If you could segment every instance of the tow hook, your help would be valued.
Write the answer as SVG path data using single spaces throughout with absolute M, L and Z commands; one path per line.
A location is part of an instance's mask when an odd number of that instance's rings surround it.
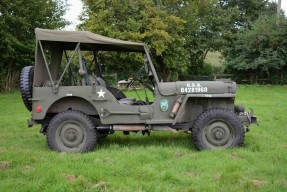
M 28 119 L 27 121 L 29 129 L 30 128 L 34 125 L 36 124 L 35 120 L 31 118 L 32 119 Z

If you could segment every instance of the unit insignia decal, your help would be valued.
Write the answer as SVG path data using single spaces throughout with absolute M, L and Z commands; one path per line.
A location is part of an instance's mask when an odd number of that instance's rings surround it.
M 160 102 L 160 109 L 164 112 L 166 112 L 168 110 L 169 106 L 169 101 L 166 99 L 161 99 Z

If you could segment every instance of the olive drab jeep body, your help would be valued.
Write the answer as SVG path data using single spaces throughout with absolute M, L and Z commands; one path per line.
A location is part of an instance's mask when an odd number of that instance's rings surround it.
M 21 93 L 25 105 L 31 112 L 31 117 L 28 121 L 28 125 L 41 124 L 41 132 L 45 134 L 50 148 L 58 151 L 79 152 L 91 151 L 96 145 L 98 139 L 103 138 L 117 131 L 121 131 L 125 134 L 132 132 L 150 133 L 152 131 L 164 131 L 168 130 L 183 131 L 190 134 L 197 149 L 231 148 L 243 145 L 245 134 L 249 129 L 249 125 L 257 122 L 252 110 L 246 113 L 243 106 L 234 105 L 237 86 L 235 82 L 229 80 L 215 81 L 190 81 L 164 82 L 160 81 L 153 63 L 148 47 L 142 43 L 136 43 L 114 39 L 98 35 L 85 31 L 60 31 L 41 29 L 35 29 L 36 41 L 35 66 L 30 66 L 23 68 L 20 80 Z M 145 93 L 148 91 L 153 97 L 151 102 L 146 95 L 145 101 L 133 98 L 126 98 L 125 94 L 118 88 L 110 86 L 103 75 L 98 56 L 102 52 L 107 55 L 114 52 L 127 53 L 135 53 L 141 57 L 136 60 L 142 62 L 138 72 L 130 80 L 126 87 L 139 86 L 144 87 Z M 116 65 L 125 65 L 123 62 Z M 124 70 L 117 73 L 125 73 Z

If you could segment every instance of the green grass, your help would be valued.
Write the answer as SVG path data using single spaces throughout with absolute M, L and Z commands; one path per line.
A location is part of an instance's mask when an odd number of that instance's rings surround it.
M 177 191 L 181 192 L 188 191 L 287 191 L 287 121 L 286 117 L 287 105 L 286 99 L 287 87 L 283 86 L 241 86 L 238 92 L 236 103 L 245 104 L 246 108 L 254 107 L 260 126 L 252 126 L 250 132 L 246 134 L 245 144 L 242 148 L 200 152 L 195 150 L 189 135 L 182 133 L 152 132 L 151 136 L 143 136 L 139 133 L 126 136 L 119 133 L 110 136 L 104 141 L 99 144 L 94 152 L 83 154 L 58 153 L 50 150 L 46 143 L 45 137 L 39 133 L 39 126 L 27 128 L 26 119 L 30 117 L 21 100 L 19 92 L 0 94 L 0 191 L 131 191 Z
M 216 51 L 217 52 L 208 52 L 205 59 L 205 62 L 211 64 L 213 66 L 218 67 L 222 66 L 223 62 L 224 64 L 224 59 L 222 58 L 222 54 L 220 52 Z

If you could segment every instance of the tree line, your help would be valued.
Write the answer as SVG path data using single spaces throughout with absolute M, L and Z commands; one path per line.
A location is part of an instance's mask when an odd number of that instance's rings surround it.
M 84 4 L 84 9 L 80 18 L 82 22 L 78 27 L 79 30 L 87 30 L 99 34 L 119 39 L 146 43 L 149 47 L 154 59 L 156 68 L 160 68 L 162 80 L 176 80 L 178 74 L 208 75 L 215 71 L 235 74 L 235 78 L 240 81 L 247 72 L 266 77 L 273 83 L 286 83 L 287 77 L 286 70 L 287 42 L 287 20 L 282 11 L 280 18 L 276 18 L 277 3 L 264 0 L 250 0 L 246 1 L 230 0 L 145 0 L 138 1 L 126 0 L 82 0 Z M 0 4 L 0 75 L 1 79 L 0 83 L 1 89 L 7 84 L 7 80 L 12 79 L 23 66 L 34 64 L 34 27 L 54 29 L 60 29 L 68 24 L 62 17 L 67 8 L 67 3 L 63 1 L 44 0 L 17 0 L 13 1 L 3 0 Z M 115 63 L 130 63 L 132 55 L 123 57 L 116 55 L 103 55 L 100 56 L 110 70 L 122 71 L 121 66 Z M 220 51 L 226 60 L 222 68 L 216 69 L 205 63 L 205 57 L 209 51 Z M 133 71 L 133 64 L 128 65 L 131 74 Z
M 25 66 L 34 65 L 34 60 L 35 38 L 34 29 L 37 27 L 41 28 L 58 29 L 63 28 L 67 23 L 62 17 L 65 12 L 67 5 L 64 1 L 44 0 L 1 0 L 0 5 L 0 77 L 0 91 L 6 91 L 12 88 L 18 87 L 20 70 Z

